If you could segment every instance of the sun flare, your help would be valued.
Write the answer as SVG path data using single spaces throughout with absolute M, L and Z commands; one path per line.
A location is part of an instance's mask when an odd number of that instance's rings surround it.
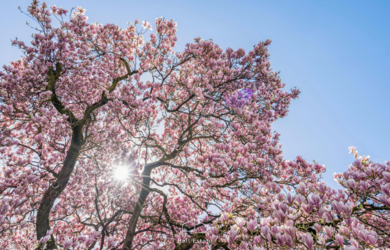
M 129 174 L 129 170 L 128 167 L 123 166 L 119 166 L 115 168 L 113 175 L 114 179 L 120 181 L 124 181 L 128 178 Z

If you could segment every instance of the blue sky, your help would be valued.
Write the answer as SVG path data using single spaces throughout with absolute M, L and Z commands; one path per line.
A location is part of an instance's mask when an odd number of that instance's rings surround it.
M 178 22 L 178 51 L 196 37 L 211 38 L 223 48 L 231 47 L 235 49 L 244 48 L 247 52 L 255 44 L 268 38 L 273 40 L 270 50 L 272 67 L 276 71 L 281 71 L 282 81 L 286 83 L 288 88 L 297 87 L 302 91 L 299 99 L 293 101 L 288 116 L 274 124 L 274 129 L 280 133 L 285 159 L 291 159 L 300 154 L 309 161 L 315 160 L 328 168 L 323 180 L 335 188 L 332 173 L 345 171 L 353 160 L 352 155 L 348 153 L 348 146 L 356 146 L 360 154 L 370 155 L 372 160 L 383 163 L 390 158 L 390 83 L 389 79 L 390 57 L 390 1 L 360 1 L 356 0 L 334 1 L 236 1 L 203 1 L 167 1 L 139 1 L 129 0 L 123 1 L 81 0 L 55 1 L 49 0 L 48 4 L 69 8 L 79 6 L 85 7 L 90 22 L 113 23 L 123 27 L 136 18 L 153 23 L 154 19 L 161 16 Z M 18 49 L 10 46 L 10 39 L 17 37 L 28 42 L 33 31 L 24 24 L 29 18 L 18 11 L 18 6 L 26 9 L 30 1 L 23 0 L 3 1 L 0 11 L 0 65 L 6 64 L 21 57 Z

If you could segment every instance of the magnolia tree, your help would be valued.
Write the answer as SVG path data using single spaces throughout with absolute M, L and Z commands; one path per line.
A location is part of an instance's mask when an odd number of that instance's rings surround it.
M 278 75 L 270 69 L 268 49 L 271 40 L 258 43 L 248 54 L 242 49 L 222 49 L 215 43 L 198 38 L 178 54 L 173 49 L 176 43 L 176 23 L 158 17 L 155 22 L 156 33 L 144 38 L 151 25 L 145 21 L 140 28 L 137 20 L 124 29 L 112 24 L 89 24 L 82 8 L 68 14 L 66 10 L 33 1 L 26 13 L 38 24 L 30 46 L 17 39 L 12 43 L 23 51 L 25 57 L 5 67 L 0 74 L 0 152 L 2 159 L 0 190 L 0 228 L 1 246 L 5 249 L 12 244 L 18 249 L 177 249 L 337 249 L 390 248 L 390 165 L 373 164 L 367 157 L 360 157 L 352 147 L 356 160 L 347 172 L 334 176 L 344 190 L 334 190 L 319 181 L 325 169 L 322 165 L 308 163 L 299 156 L 293 161 L 283 160 L 281 146 L 278 141 L 279 134 L 271 132 L 272 122 L 287 115 L 290 100 L 298 97 L 299 91 L 286 92 Z

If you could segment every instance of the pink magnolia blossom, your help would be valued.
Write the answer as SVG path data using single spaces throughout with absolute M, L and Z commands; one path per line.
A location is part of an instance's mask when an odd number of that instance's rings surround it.
M 299 90 L 286 91 L 278 74 L 271 69 L 268 48 L 270 40 L 257 43 L 252 50 L 222 48 L 212 41 L 196 38 L 181 51 L 176 51 L 176 22 L 161 17 L 154 20 L 155 30 L 147 39 L 146 29 L 151 29 L 151 24 L 144 21 L 140 30 L 138 20 L 124 28 L 111 24 L 88 23 L 84 8 L 77 7 L 69 17 L 63 8 L 41 4 L 34 0 L 26 11 L 38 24 L 40 31 L 33 35 L 31 43 L 15 40 L 11 43 L 23 52 L 24 58 L 4 66 L 0 74 L 0 152 L 2 163 L 0 174 L 0 247 L 5 249 L 11 242 L 26 249 L 139 249 L 143 247 L 150 249 L 321 249 L 343 247 L 347 249 L 389 248 L 390 164 L 373 163 L 368 156 L 360 156 L 355 147 L 350 149 L 356 159 L 344 173 L 337 173 L 333 176 L 343 189 L 333 189 L 320 180 L 326 166 L 308 162 L 300 156 L 292 160 L 284 160 L 278 134 L 272 131 L 273 122 L 287 115 L 291 100 L 298 97 Z
M 307 248 L 311 250 L 312 248 L 313 250 L 313 244 L 314 244 L 312 236 L 308 233 L 302 235 L 302 240 L 307 247 Z

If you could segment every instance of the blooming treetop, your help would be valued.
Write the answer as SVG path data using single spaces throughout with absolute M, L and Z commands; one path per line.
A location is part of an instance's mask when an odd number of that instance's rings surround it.
M 78 8 L 67 18 L 67 10 L 33 1 L 27 12 L 40 25 L 30 45 L 18 40 L 12 42 L 26 54 L 23 58 L 6 66 L 0 74 L 1 121 L 0 152 L 2 159 L 0 190 L 0 236 L 4 248 L 11 241 L 26 249 L 252 249 L 384 248 L 389 247 L 390 165 L 375 164 L 362 157 L 357 159 L 346 173 L 334 175 L 345 191 L 331 189 L 319 180 L 325 169 L 322 165 L 308 163 L 299 156 L 293 161 L 283 160 L 278 134 L 270 132 L 272 122 L 287 115 L 290 100 L 298 96 L 299 90 L 286 91 L 279 77 L 270 67 L 268 50 L 269 40 L 259 43 L 250 51 L 228 49 L 224 51 L 215 43 L 197 38 L 178 54 L 173 49 L 176 43 L 176 23 L 160 18 L 155 21 L 156 32 L 144 39 L 146 29 L 152 29 L 152 25 L 144 20 L 141 31 L 137 29 L 138 20 L 124 29 L 112 24 L 88 24 L 83 8 Z

